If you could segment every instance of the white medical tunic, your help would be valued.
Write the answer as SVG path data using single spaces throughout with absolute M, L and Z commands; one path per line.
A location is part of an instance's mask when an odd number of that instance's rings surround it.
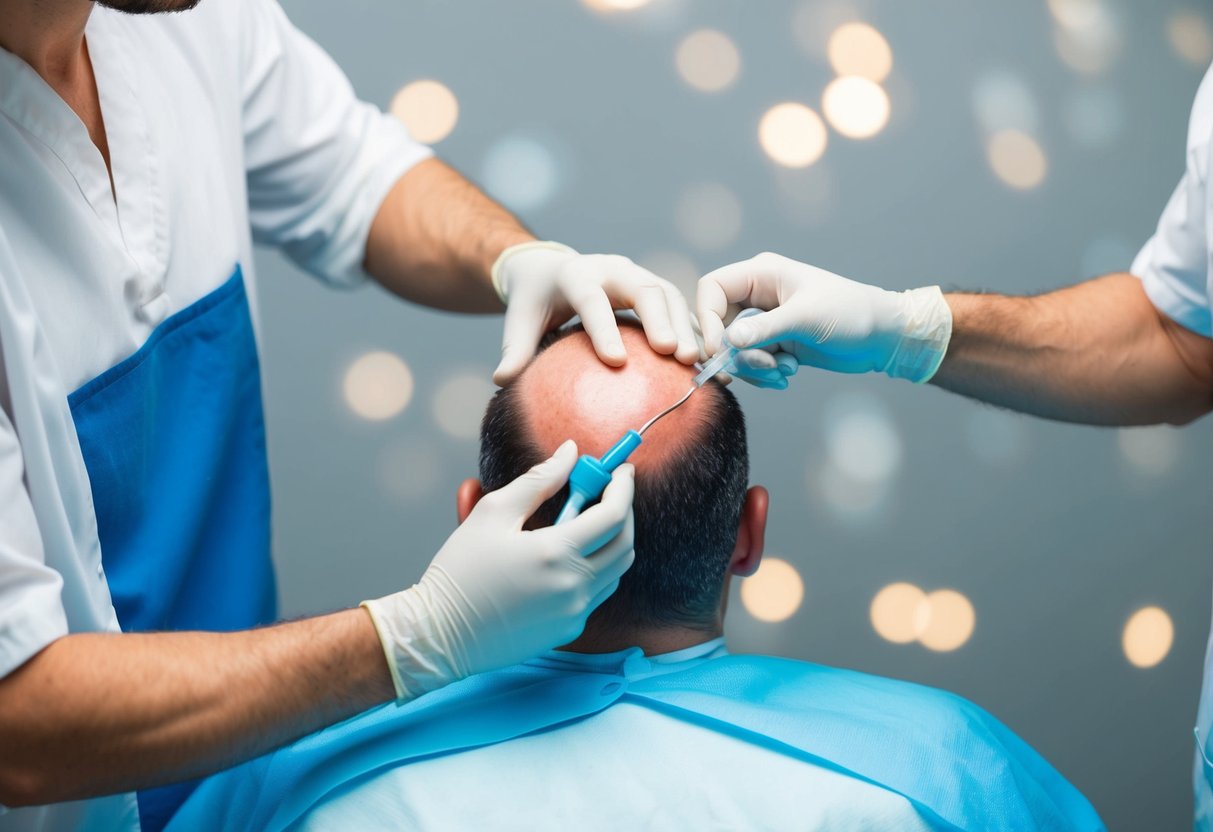
M 274 0 L 207 0 L 188 13 L 133 17 L 95 6 L 86 30 L 111 155 L 113 188 L 102 157 L 76 115 L 25 62 L 0 49 L 0 679 L 64 634 L 120 629 L 107 572 L 110 554 L 100 543 L 97 503 L 69 395 L 92 394 L 98 378 L 117 388 L 139 375 L 170 388 L 176 383 L 184 333 L 201 344 L 233 328 L 213 310 L 226 310 L 247 329 L 246 359 L 257 368 L 251 325 L 252 242 L 276 244 L 307 270 L 337 285 L 359 282 L 370 223 L 389 188 L 409 167 L 430 155 L 396 121 L 357 99 L 341 71 L 317 46 L 292 27 Z M 133 794 L 0 814 L 0 829 L 138 829 Z M 261 453 L 259 375 L 239 372 L 246 386 L 228 400 L 233 411 L 211 424 L 217 436 L 240 421 L 239 408 L 257 411 L 248 421 L 249 447 Z M 114 534 L 151 546 L 174 518 L 140 516 L 141 509 L 160 511 L 151 492 L 146 503 L 118 511 Z M 188 414 L 211 407 L 206 400 L 161 401 L 154 386 L 138 391 L 137 427 L 178 442 L 155 421 L 158 406 Z M 198 527 L 184 532 L 204 539 L 225 525 L 197 516 Z M 104 425 L 106 395 L 85 401 Z M 222 449 L 201 448 L 198 459 L 221 455 Z M 210 314 L 209 330 L 189 332 Z M 272 595 L 272 571 L 260 593 Z M 181 586 L 193 585 L 191 573 L 183 571 Z M 103 440 L 93 453 L 106 456 Z
M 638 703 L 622 701 L 590 717 L 495 744 L 417 760 L 369 775 L 338 790 L 291 828 L 297 832 L 404 829 L 423 830 L 490 829 L 533 830 L 719 830 L 774 829 L 926 832 L 930 827 L 905 797 L 879 786 L 704 725 L 698 725 Z M 629 659 L 625 673 L 629 681 L 684 670 L 727 654 L 721 638 L 675 653 Z M 625 654 L 550 653 L 545 658 L 572 671 L 615 672 Z
M 1142 280 L 1144 290 L 1157 309 L 1187 329 L 1213 339 L 1213 271 L 1210 267 L 1213 236 L 1213 189 L 1209 188 L 1210 156 L 1213 151 L 1213 70 L 1209 70 L 1200 86 L 1191 115 L 1186 148 L 1185 172 L 1164 210 L 1155 233 L 1135 259 L 1131 271 Z M 1196 797 L 1196 827 L 1202 830 L 1213 830 L 1213 746 L 1208 745 L 1213 724 L 1213 640 L 1212 636 L 1206 654 L 1204 681 L 1196 731 L 1197 748 L 1194 782 Z

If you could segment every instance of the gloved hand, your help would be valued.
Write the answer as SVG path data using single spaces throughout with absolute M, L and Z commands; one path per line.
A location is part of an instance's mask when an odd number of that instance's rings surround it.
M 613 592 L 634 558 L 632 502 L 635 470 L 626 464 L 617 468 L 599 503 L 562 525 L 523 531 L 525 521 L 565 484 L 577 458 L 576 446 L 570 439 L 551 457 L 508 485 L 484 496 L 461 526 L 448 539 L 418 583 L 407 590 L 362 604 L 372 617 L 386 654 L 398 699 L 409 699 L 470 675 L 513 664 L 577 638 L 591 612 Z
M 627 359 L 614 314 L 615 309 L 633 309 L 639 318 L 651 346 L 658 354 L 673 355 L 684 363 L 693 363 L 701 357 L 687 302 L 675 286 L 619 255 L 583 255 L 566 246 L 550 242 L 531 242 L 510 247 L 502 253 L 492 268 L 493 283 L 506 307 L 502 359 L 494 374 L 494 381 L 503 386 L 519 374 L 533 356 L 543 335 L 568 321 L 575 314 L 579 316 L 601 360 L 612 366 L 621 366 Z
M 712 354 L 720 347 L 725 324 L 740 308 L 753 307 L 770 310 L 727 327 L 729 341 L 743 351 L 736 356 L 737 376 L 763 387 L 787 387 L 786 375 L 802 364 L 844 373 L 881 372 L 920 383 L 930 380 L 942 362 L 952 331 L 952 312 L 938 286 L 895 292 L 852 281 L 821 269 L 768 252 L 748 260 L 725 266 L 703 277 L 698 284 L 697 308 L 707 353 Z M 794 365 L 784 354 L 796 359 Z

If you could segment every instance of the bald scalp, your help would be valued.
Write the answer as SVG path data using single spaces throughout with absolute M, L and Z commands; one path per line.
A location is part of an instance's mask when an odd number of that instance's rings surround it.
M 655 354 L 639 326 L 621 320 L 620 333 L 628 358 L 624 367 L 614 368 L 601 363 L 586 332 L 577 330 L 563 336 L 539 353 L 517 381 L 519 400 L 526 427 L 540 455 L 549 456 L 561 442 L 572 437 L 581 453 L 600 456 L 629 430 L 635 430 L 682 397 L 693 384 L 695 370 L 666 355 Z M 643 444 L 629 457 L 639 475 L 660 469 L 686 450 L 689 444 L 704 439 L 719 388 L 709 384 L 645 432 Z
M 712 380 L 683 406 L 654 425 L 630 460 L 636 464 L 635 521 L 635 563 L 621 580 L 618 590 L 591 615 L 586 630 L 608 636 L 669 626 L 715 633 L 725 575 L 735 545 L 748 483 L 748 458 L 744 417 L 732 393 Z M 611 369 L 600 362 L 582 331 L 559 331 L 545 340 L 537 357 L 514 383 L 498 391 L 488 405 L 481 428 L 480 479 L 485 493 L 502 487 L 546 457 L 566 438 L 576 439 L 580 452 L 600 456 L 616 440 L 680 398 L 692 383 L 694 370 L 655 353 L 636 327 L 620 327 L 629 358 L 623 368 Z M 537 511 L 527 524 L 534 528 L 552 523 L 568 495 L 567 486 Z

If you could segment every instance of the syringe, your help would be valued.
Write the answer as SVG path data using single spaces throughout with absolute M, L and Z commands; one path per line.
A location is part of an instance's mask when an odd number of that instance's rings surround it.
M 685 403 L 696 390 L 721 371 L 735 372 L 734 358 L 739 350 L 729 343 L 725 334 L 722 350 L 702 366 L 701 370 L 693 379 L 693 386 L 676 402 L 659 413 L 648 421 L 638 430 L 629 431 L 599 459 L 588 455 L 581 455 L 569 477 L 570 494 L 555 522 L 560 524 L 578 515 L 587 503 L 600 497 L 611 479 L 611 474 L 642 442 L 642 435 L 659 420 Z M 733 320 L 739 320 L 762 312 L 758 309 L 751 308 L 742 311 Z

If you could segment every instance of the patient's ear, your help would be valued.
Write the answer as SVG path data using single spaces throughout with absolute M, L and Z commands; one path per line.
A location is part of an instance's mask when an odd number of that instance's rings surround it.
M 483 495 L 482 485 L 478 479 L 470 478 L 464 480 L 457 489 L 456 502 L 458 522 L 462 524 L 470 514 Z
M 729 571 L 733 575 L 748 577 L 757 571 L 763 554 L 769 503 L 769 493 L 763 486 L 754 486 L 747 491 L 741 513 L 736 543 L 730 560 Z

